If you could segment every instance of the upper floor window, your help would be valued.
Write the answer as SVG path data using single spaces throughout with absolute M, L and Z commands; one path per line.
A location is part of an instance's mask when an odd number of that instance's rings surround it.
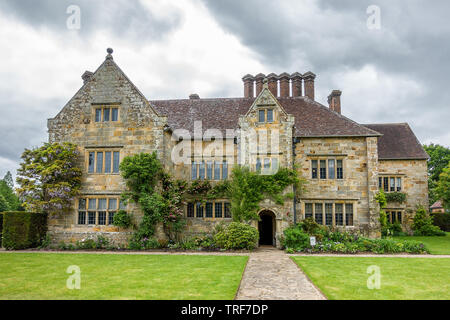
M 279 159 L 277 158 L 257 158 L 256 161 L 256 171 L 261 173 L 264 174 L 270 174 L 275 173 L 278 171 L 279 167 Z
M 103 151 L 90 151 L 88 154 L 88 159 L 87 163 L 88 169 L 88 173 L 109 174 L 119 174 L 120 156 L 120 152 L 111 150 L 106 151 L 102 150 Z
M 117 122 L 119 119 L 119 109 L 116 107 L 104 106 L 106 107 L 97 107 L 95 110 L 95 122 Z
M 343 160 L 339 159 L 315 159 L 311 161 L 311 175 L 312 179 L 343 179 Z
M 274 110 L 272 109 L 260 109 L 258 113 L 258 122 L 261 123 L 270 123 L 274 122 Z
M 191 167 L 191 179 L 194 180 L 200 179 L 198 180 L 224 180 L 228 179 L 228 172 L 229 170 L 227 161 L 215 161 L 209 160 L 211 161 L 192 162 Z
M 382 176 L 384 177 L 379 177 L 379 188 L 383 190 L 385 191 L 383 192 L 401 192 L 402 190 L 402 177 L 394 176 Z

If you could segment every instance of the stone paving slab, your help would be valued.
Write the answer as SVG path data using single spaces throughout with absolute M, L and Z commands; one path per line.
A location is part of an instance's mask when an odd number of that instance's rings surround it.
M 243 276 L 239 290 L 235 300 L 326 300 L 325 296 L 312 284 L 306 276 L 290 258 L 283 251 L 273 248 L 261 248 L 251 254 Z
M 376 258 L 439 258 L 450 258 L 450 255 L 431 255 L 409 254 L 304 254 L 300 253 L 298 254 L 289 254 L 287 255 L 292 256 L 325 257 L 349 257 L 347 258 L 353 257 Z

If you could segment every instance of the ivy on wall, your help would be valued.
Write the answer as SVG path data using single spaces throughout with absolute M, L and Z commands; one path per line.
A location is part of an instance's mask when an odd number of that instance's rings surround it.
M 406 193 L 398 192 L 392 192 L 390 193 L 386 193 L 385 196 L 387 202 L 391 202 L 404 203 L 406 200 Z

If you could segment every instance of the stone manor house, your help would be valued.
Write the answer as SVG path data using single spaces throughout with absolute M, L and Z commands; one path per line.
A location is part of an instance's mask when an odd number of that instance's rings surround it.
M 296 167 L 307 181 L 306 190 L 299 199 L 286 201 L 282 207 L 267 199 L 261 203 L 260 222 L 254 222 L 261 235 L 261 244 L 279 245 L 279 237 L 290 224 L 309 217 L 322 224 L 351 231 L 359 231 L 370 237 L 380 236 L 379 211 L 375 196 L 381 187 L 386 192 L 403 192 L 408 195 L 405 203 L 389 203 L 386 210 L 392 222 L 398 221 L 407 229 L 417 205 L 427 205 L 427 155 L 408 124 L 359 124 L 341 115 L 341 91 L 331 91 L 327 106 L 315 101 L 315 76 L 312 72 L 275 75 L 244 76 L 244 97 L 201 99 L 196 93 L 183 100 L 148 100 L 128 78 L 113 60 L 112 50 L 108 49 L 107 58 L 94 73 L 86 71 L 82 76 L 84 84 L 55 118 L 48 120 L 49 142 L 71 142 L 77 144 L 81 155 L 79 160 L 83 170 L 83 181 L 81 195 L 74 203 L 71 212 L 50 218 L 49 227 L 55 241 L 74 241 L 101 234 L 117 242 L 125 242 L 131 231 L 119 230 L 112 225 L 114 213 L 121 209 L 126 210 L 138 222 L 142 215 L 134 204 L 124 205 L 119 199 L 126 186 L 119 172 L 119 163 L 124 157 L 142 152 L 151 153 L 155 151 L 167 170 L 180 180 L 210 180 L 212 184 L 228 178 L 234 165 L 242 164 L 269 174 L 280 167 Z M 230 204 L 226 198 L 207 202 L 193 198 L 187 202 L 184 209 L 187 222 L 186 235 L 210 231 L 218 222 L 231 221 Z M 192 146 L 190 154 L 185 154 L 182 162 L 173 160 L 181 144 Z M 224 149 L 222 152 L 204 152 L 209 149 Z

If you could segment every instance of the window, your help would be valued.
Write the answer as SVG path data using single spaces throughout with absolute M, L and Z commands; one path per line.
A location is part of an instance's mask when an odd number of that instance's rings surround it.
M 311 173 L 312 179 L 343 179 L 343 160 L 329 159 L 311 159 L 311 168 L 312 172 Z
M 126 211 L 126 205 L 118 198 L 108 198 L 105 197 L 101 198 L 80 198 L 78 201 L 78 219 L 77 223 L 80 225 L 113 225 L 114 216 L 117 211 L 119 202 L 120 200 L 120 209 Z M 86 204 L 88 204 L 87 211 L 86 210 Z
M 205 163 L 203 160 L 199 165 L 199 178 L 200 180 L 204 180 L 205 178 Z
M 328 178 L 330 179 L 334 179 L 335 177 L 335 161 L 334 159 L 330 159 L 329 161 L 328 159 Z
M 402 211 L 386 211 L 388 221 L 391 223 L 402 223 Z
M 213 203 L 209 202 L 207 203 L 206 204 L 206 218 L 213 218 Z
M 343 224 L 343 204 L 339 203 L 340 204 L 335 204 L 335 225 L 340 226 L 344 225 Z
M 229 203 L 223 202 L 217 201 L 219 202 L 207 202 L 205 205 L 201 202 L 191 202 L 187 204 L 187 212 L 186 214 L 188 218 L 199 218 L 216 219 L 231 218 L 231 213 Z
M 353 226 L 353 204 L 346 204 L 345 207 L 345 212 L 346 220 L 345 222 L 346 226 Z
M 228 177 L 228 165 L 226 161 L 220 162 L 222 161 L 214 161 L 216 162 L 210 161 L 204 162 L 206 161 L 198 162 L 192 162 L 191 167 L 191 179 L 194 180 L 199 180 L 197 179 L 203 180 L 207 179 L 208 180 L 222 180 L 220 179 L 226 180 Z
M 327 178 L 326 169 L 326 160 L 321 160 L 320 163 L 320 179 L 325 179 Z
M 327 226 L 332 226 L 333 222 L 332 224 L 333 205 L 332 203 L 326 203 L 325 206 L 325 221 Z
M 261 163 L 261 159 L 259 158 L 257 158 L 256 163 L 256 171 L 259 172 L 261 171 L 262 164 Z
M 312 177 L 313 179 L 317 179 L 318 177 L 318 160 L 312 160 Z
M 279 167 L 278 158 L 273 158 L 272 161 L 272 170 L 274 173 L 278 171 Z
M 311 203 L 307 203 L 306 205 L 305 203 L 305 219 L 312 218 L 313 218 L 313 205 Z
M 228 179 L 228 163 L 225 161 L 224 160 L 222 167 L 222 180 L 224 180 Z
M 195 213 L 194 204 L 192 203 L 188 203 L 187 208 L 187 217 L 192 218 L 196 217 L 195 216 Z
M 222 218 L 223 216 L 223 210 L 222 206 L 223 208 L 223 203 L 219 202 L 217 203 L 215 203 L 215 218 Z
M 323 204 L 321 203 L 316 203 L 315 206 L 315 220 L 318 224 L 322 225 L 323 223 Z
M 120 156 L 120 152 L 116 151 L 92 151 L 88 153 L 88 164 L 87 162 L 88 169 L 88 173 L 93 174 L 93 173 L 102 174 L 119 174 Z
M 401 192 L 402 190 L 402 177 L 392 176 L 385 176 L 383 177 L 379 177 L 379 188 L 384 190 L 386 192 Z
M 337 160 L 337 179 L 343 179 L 343 160 Z
M 196 205 L 196 214 L 197 212 L 196 217 L 199 218 L 203 218 L 204 214 L 203 213 L 204 209 L 203 211 L 203 206 L 201 202 L 198 202 Z
M 117 122 L 119 118 L 119 110 L 118 108 L 104 107 L 100 107 L 95 109 L 95 122 L 99 123 L 102 122 Z
M 260 123 L 264 123 L 265 121 L 265 110 L 259 110 L 259 121 Z
M 212 180 L 213 178 L 213 165 L 212 161 L 208 161 L 207 164 L 207 178 L 208 180 Z
M 272 123 L 274 120 L 273 114 L 273 110 L 272 109 L 268 109 L 267 112 L 267 121 L 268 123 Z

